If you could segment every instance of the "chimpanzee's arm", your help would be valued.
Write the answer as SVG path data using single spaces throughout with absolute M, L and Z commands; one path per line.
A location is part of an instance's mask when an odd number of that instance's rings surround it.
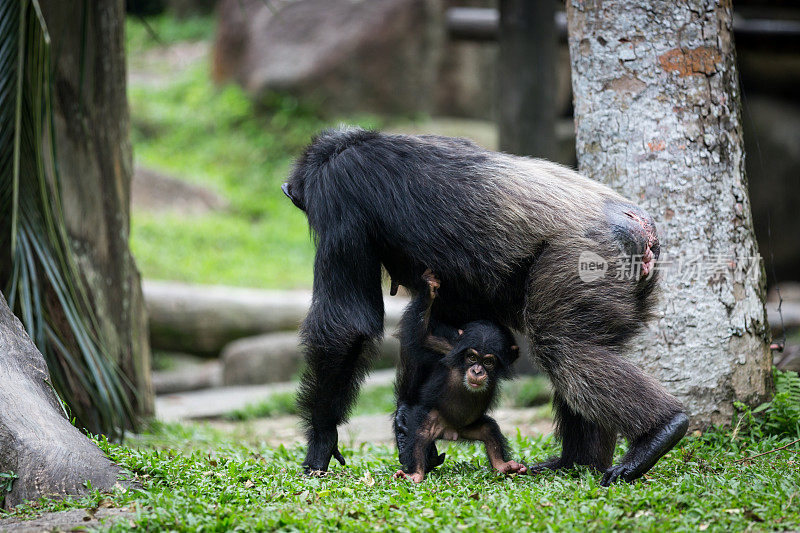
M 329 231 L 319 239 L 315 261 L 313 299 L 310 311 L 301 328 L 301 335 L 305 346 L 307 366 L 300 383 L 298 395 L 299 411 L 307 429 L 308 447 L 303 467 L 306 472 L 327 470 L 331 457 L 343 462 L 337 446 L 338 439 L 337 426 L 345 421 L 369 367 L 374 350 L 374 341 L 382 335 L 384 310 L 381 288 L 380 262 L 368 244 L 359 240 L 359 231 Z
M 452 348 L 452 344 L 458 335 L 458 330 L 442 323 L 432 320 L 431 315 L 432 306 L 437 294 L 439 283 L 435 276 L 430 270 L 426 270 L 423 279 L 426 284 L 414 297 L 405 311 L 401 320 L 399 337 L 401 348 L 401 359 L 397 385 L 398 409 L 404 404 L 417 404 L 420 391 L 443 355 Z

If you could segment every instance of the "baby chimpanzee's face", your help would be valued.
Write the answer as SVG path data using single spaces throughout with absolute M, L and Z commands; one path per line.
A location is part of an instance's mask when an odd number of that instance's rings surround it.
M 482 392 L 488 389 L 496 380 L 509 377 L 511 373 L 511 366 L 518 356 L 518 348 L 513 344 L 514 340 L 513 336 L 508 329 L 488 321 L 477 321 L 465 325 L 453 349 L 446 357 L 446 362 L 452 369 L 457 369 L 462 373 L 464 386 L 471 392 Z
M 481 353 L 474 348 L 469 348 L 466 353 L 464 364 L 464 375 L 463 382 L 465 387 L 471 392 L 482 392 L 486 390 L 494 380 L 495 371 L 497 363 L 497 357 L 493 354 L 489 354 Z

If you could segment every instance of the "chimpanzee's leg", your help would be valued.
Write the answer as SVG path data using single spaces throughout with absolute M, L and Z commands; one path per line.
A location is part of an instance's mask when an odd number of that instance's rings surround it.
M 581 465 L 591 466 L 602 472 L 611 467 L 616 440 L 616 432 L 612 430 L 607 430 L 589 421 L 571 409 L 564 399 L 556 392 L 553 397 L 553 409 L 555 413 L 556 435 L 562 443 L 562 450 L 561 455 L 530 467 L 531 473 L 546 469 L 554 470 Z
M 349 349 L 339 352 L 335 350 L 327 350 L 322 354 L 310 350 L 307 356 L 307 367 L 301 379 L 298 395 L 298 405 L 307 427 L 308 446 L 306 458 L 302 465 L 305 471 L 326 471 L 332 456 L 344 465 L 344 460 L 338 450 L 338 437 L 337 426 L 346 421 L 351 407 L 357 396 L 360 385 L 368 371 L 373 349 L 365 339 L 359 339 L 350 345 Z
M 508 443 L 495 420 L 487 415 L 483 415 L 478 421 L 466 428 L 459 431 L 459 437 L 470 440 L 478 440 L 484 443 L 487 455 L 491 464 L 494 469 L 501 473 L 508 474 L 525 474 L 527 471 L 527 467 L 521 463 L 510 459 L 510 455 L 508 451 Z
M 616 249 L 610 245 L 578 238 L 575 242 L 548 248 L 539 258 L 530 275 L 525 310 L 526 329 L 531 340 L 533 357 L 549 376 L 554 388 L 559 430 L 563 443 L 562 458 L 542 465 L 549 468 L 567 466 L 571 463 L 590 464 L 599 468 L 606 466 L 613 449 L 613 436 L 620 432 L 629 442 L 631 449 L 619 465 L 608 469 L 601 483 L 607 484 L 619 478 L 630 481 L 641 476 L 681 439 L 688 426 L 688 418 L 681 403 L 622 354 L 627 341 L 640 330 L 649 313 L 652 278 L 619 279 L 611 275 L 580 279 L 578 257 L 585 250 L 596 251 L 598 256 L 610 258 Z
M 415 406 L 406 412 L 407 430 L 405 434 L 405 443 L 399 457 L 404 469 L 395 472 L 394 477 L 409 479 L 416 483 L 420 483 L 424 478 L 426 473 L 432 470 L 435 465 L 428 464 L 431 454 L 432 446 L 441 435 L 444 429 L 440 421 L 437 410 L 430 410 L 420 406 Z M 442 456 L 438 458 L 434 455 L 435 460 L 444 460 Z
M 393 423 L 393 427 L 395 435 L 399 459 L 402 464 L 406 465 L 410 459 L 412 451 L 412 445 L 414 440 L 413 433 L 409 433 L 409 427 L 411 427 L 411 420 L 416 417 L 415 414 L 422 408 L 419 406 L 410 406 L 406 404 L 400 404 L 394 414 Z M 443 463 L 446 457 L 445 453 L 438 454 L 435 442 L 431 442 L 426 452 L 425 469 L 426 474 Z
M 303 467 L 306 472 L 327 470 L 331 457 L 344 462 L 338 450 L 337 426 L 346 421 L 361 384 L 371 364 L 376 339 L 382 335 L 384 310 L 380 281 L 380 263 L 368 245 L 357 241 L 358 232 L 327 232 L 317 244 L 312 305 L 301 329 L 301 336 L 306 349 L 306 369 L 301 379 L 298 394 L 298 409 L 307 430 L 308 448 Z

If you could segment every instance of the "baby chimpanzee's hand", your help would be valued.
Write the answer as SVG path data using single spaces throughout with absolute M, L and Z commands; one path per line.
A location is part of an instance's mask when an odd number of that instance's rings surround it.
M 440 286 L 440 282 L 439 280 L 432 270 L 428 268 L 425 271 L 422 276 L 423 280 L 428 284 L 428 288 L 431 299 L 435 299 L 438 294 L 438 290 Z

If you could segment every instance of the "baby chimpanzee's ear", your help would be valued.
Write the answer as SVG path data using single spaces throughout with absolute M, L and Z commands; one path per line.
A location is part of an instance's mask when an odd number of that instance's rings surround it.
M 516 345 L 512 345 L 509 350 L 510 356 L 510 363 L 514 362 L 518 359 L 519 355 L 519 347 Z

